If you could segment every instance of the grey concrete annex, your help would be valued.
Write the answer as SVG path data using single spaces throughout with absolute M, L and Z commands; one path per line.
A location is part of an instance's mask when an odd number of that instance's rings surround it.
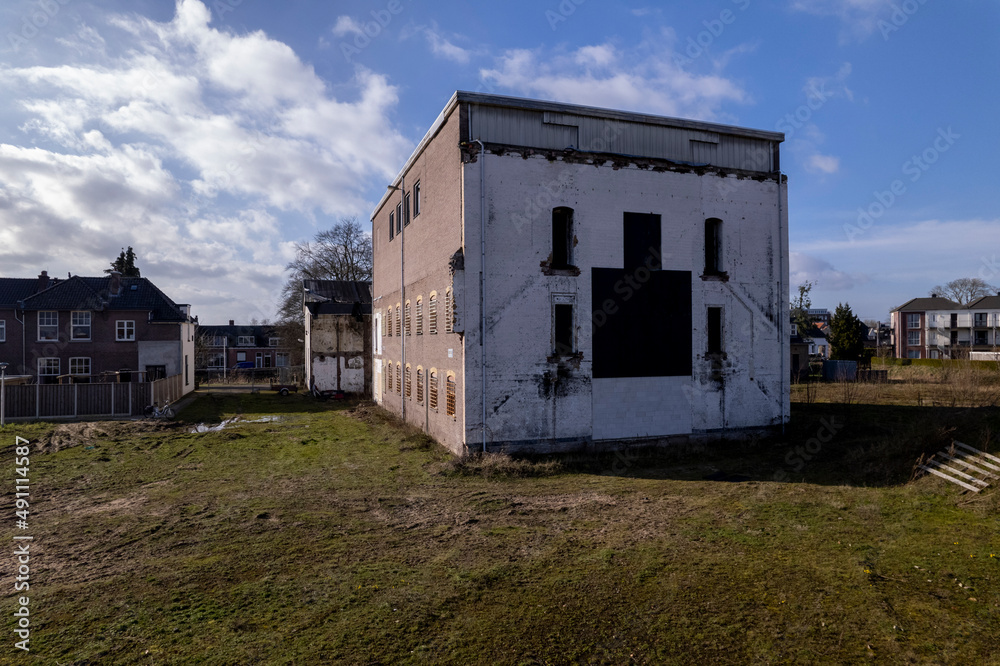
M 457 91 L 403 167 L 372 214 L 375 269 L 373 287 L 374 399 L 454 450 L 543 451 L 602 448 L 779 426 L 789 414 L 788 324 L 784 318 L 788 296 L 787 187 L 780 172 L 779 149 L 784 134 L 693 121 Z

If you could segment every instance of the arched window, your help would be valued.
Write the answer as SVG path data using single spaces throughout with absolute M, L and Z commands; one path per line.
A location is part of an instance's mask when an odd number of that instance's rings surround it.
M 428 307 L 428 334 L 434 335 L 437 334 L 437 296 L 436 292 L 431 292 L 429 296 Z
M 436 412 L 438 409 L 438 378 L 436 368 L 431 368 L 428 374 L 429 408 Z
M 387 362 L 386 366 L 385 379 L 385 385 L 383 393 L 390 393 L 393 389 L 393 370 L 391 362 Z
M 446 379 L 446 414 L 452 417 L 456 417 L 456 386 L 454 373 L 449 372 Z
M 571 267 L 573 263 L 573 242 L 574 238 L 573 223 L 573 209 L 565 207 L 557 207 L 552 210 L 552 252 L 551 267 L 558 269 Z
M 409 300 L 407 300 L 404 307 L 404 333 L 407 337 L 411 335 L 411 304 Z
M 405 367 L 404 390 L 405 397 L 408 399 L 411 397 L 411 368 L 408 363 Z
M 393 317 L 392 308 L 391 306 L 387 308 L 387 313 L 386 317 L 387 321 L 385 329 L 385 334 L 392 338 L 393 333 Z
M 722 239 L 722 220 L 715 218 L 709 218 L 705 220 L 705 264 L 704 273 L 707 275 L 717 275 L 723 272 Z
M 422 367 L 418 365 L 416 372 L 416 400 L 418 404 L 423 404 L 424 396 L 423 373 Z
M 454 333 L 454 317 L 452 288 L 448 287 L 445 292 L 445 333 Z
M 401 335 L 400 331 L 401 323 L 400 309 L 400 305 L 401 304 L 397 303 L 395 308 L 396 320 L 396 335 L 399 336 Z
M 401 365 L 398 361 L 396 364 L 396 391 L 397 395 L 401 395 L 402 379 L 402 374 Z
M 418 296 L 416 300 L 416 335 L 423 335 L 423 301 L 422 296 Z

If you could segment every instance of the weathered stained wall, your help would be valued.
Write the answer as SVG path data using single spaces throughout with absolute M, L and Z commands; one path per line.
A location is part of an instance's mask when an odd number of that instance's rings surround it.
M 371 318 L 366 316 L 360 321 L 352 315 L 324 315 L 312 316 L 307 314 L 308 324 L 309 366 L 307 380 L 319 390 L 339 390 L 350 393 L 371 394 L 372 366 L 366 360 L 371 358 Z
M 487 242 L 485 305 L 487 316 L 485 345 L 479 346 L 479 161 L 465 163 L 466 272 L 467 279 L 466 402 L 469 449 L 480 446 L 482 421 L 480 351 L 484 349 L 486 368 L 486 431 L 492 448 L 570 449 L 588 442 L 775 425 L 788 413 L 787 332 L 781 324 L 786 314 L 787 206 L 782 186 L 779 223 L 779 192 L 776 180 L 720 176 L 715 173 L 605 164 L 598 166 L 544 155 L 486 154 Z M 691 272 L 691 377 L 592 378 L 594 315 L 590 272 L 591 267 L 623 268 L 623 214 L 629 212 L 660 214 L 662 269 Z M 552 250 L 551 209 L 562 205 L 574 209 L 576 274 L 547 274 L 543 266 Z M 558 298 L 573 300 L 577 358 L 553 360 L 553 301 Z M 722 267 L 729 279 L 703 278 L 705 219 L 722 219 Z M 707 354 L 707 307 L 723 308 L 723 354 Z M 640 356 L 676 352 L 654 346 L 631 351 Z

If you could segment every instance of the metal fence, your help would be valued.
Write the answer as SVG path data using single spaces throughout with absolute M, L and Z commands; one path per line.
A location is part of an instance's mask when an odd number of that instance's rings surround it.
M 162 405 L 164 401 L 176 402 L 183 394 L 183 376 L 177 375 L 160 380 L 138 383 L 97 383 L 12 385 L 4 388 L 4 411 L 6 419 L 27 419 L 141 416 L 145 407 L 155 402 Z

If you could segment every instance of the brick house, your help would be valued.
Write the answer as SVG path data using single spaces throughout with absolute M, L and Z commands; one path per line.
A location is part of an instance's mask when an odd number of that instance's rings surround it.
M 780 133 L 587 107 L 457 91 L 411 155 L 372 214 L 374 259 L 373 304 L 374 400 L 458 453 L 470 450 L 545 451 L 611 448 L 637 441 L 659 443 L 675 436 L 707 436 L 771 427 L 787 421 L 789 380 L 787 189 L 779 168 Z
M 183 393 L 194 390 L 194 331 L 196 320 L 190 317 L 190 305 L 175 303 L 146 278 L 124 278 L 117 272 L 105 277 L 70 277 L 66 279 L 50 279 L 45 270 L 35 279 L 0 278 L 0 360 L 9 363 L 7 373 L 29 375 L 39 383 L 137 381 L 183 375 Z
M 290 363 L 290 353 L 282 347 L 282 341 L 274 327 L 263 325 L 237 325 L 230 319 L 228 325 L 198 325 L 199 347 L 198 370 L 229 370 L 235 368 L 260 368 L 287 367 Z

